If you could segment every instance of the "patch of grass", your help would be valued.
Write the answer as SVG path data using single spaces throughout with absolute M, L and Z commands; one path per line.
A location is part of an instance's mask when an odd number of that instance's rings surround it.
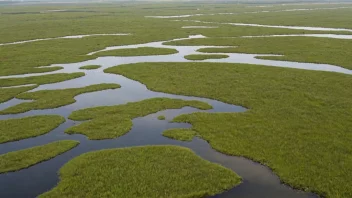
M 146 47 L 139 47 L 139 48 L 119 49 L 99 52 L 93 55 L 98 56 L 142 56 L 161 55 L 166 55 L 178 53 L 179 52 L 175 49 L 169 48 L 164 48 Z
M 38 86 L 35 85 L 31 86 L 18 87 L 12 88 L 0 88 L 0 103 L 2 103 L 12 99 L 17 95 L 24 92 L 28 91 L 37 87 Z
M 218 48 L 214 47 L 216 48 L 202 48 L 197 50 L 198 52 L 209 53 L 236 53 L 239 51 L 236 51 L 236 47 L 230 47 Z
M 20 140 L 45 134 L 57 127 L 65 121 L 63 117 L 56 115 L 45 115 L 41 116 L 34 116 L 17 119 L 0 120 L 0 144 L 2 143 Z
M 28 102 L 19 104 L 0 111 L 0 114 L 13 114 L 26 112 L 31 110 L 46 109 L 56 108 L 59 107 L 74 103 L 75 101 L 74 97 L 81 94 L 86 93 L 104 90 L 111 89 L 116 89 L 121 87 L 117 84 L 95 84 L 97 85 L 92 85 L 85 87 L 79 88 L 75 88 L 56 90 L 42 90 L 40 91 L 23 93 L 16 96 L 16 98 L 28 100 L 33 100 L 32 102 Z
M 212 107 L 206 103 L 198 101 L 188 101 L 179 99 L 159 98 L 151 98 L 153 99 L 148 99 L 138 102 L 131 102 L 123 105 L 99 107 L 84 109 L 73 112 L 69 117 L 70 120 L 85 121 L 79 125 L 68 128 L 65 132 L 71 134 L 77 133 L 86 135 L 90 139 L 109 139 L 116 138 L 125 134 L 132 128 L 132 119 L 145 116 L 166 109 L 176 109 L 188 106 L 194 107 L 200 109 L 211 109 Z M 109 69 L 110 72 L 114 71 Z
M 166 137 L 182 141 L 192 141 L 192 140 L 197 133 L 193 130 L 192 129 L 188 129 L 174 128 L 176 129 L 171 129 L 164 131 L 162 135 Z
M 97 69 L 101 67 L 100 65 L 86 65 L 88 66 L 83 66 L 78 69 L 82 69 L 87 70 L 92 70 Z
M 143 198 L 158 197 L 204 197 L 214 195 L 238 185 L 241 181 L 240 177 L 232 171 L 217 164 L 205 160 L 199 157 L 193 152 L 190 149 L 176 146 L 146 146 L 117 149 L 103 150 L 84 154 L 72 160 L 62 167 L 60 171 L 60 176 L 61 180 L 58 185 L 50 191 L 39 196 L 40 198 L 51 197 L 139 197 Z
M 188 55 L 184 57 L 185 59 L 190 60 L 200 60 L 215 59 L 219 59 L 226 58 L 230 57 L 228 55 L 218 54 L 190 54 L 192 55 Z
M 73 79 L 81 77 L 85 75 L 83 72 L 77 72 L 75 73 L 65 73 L 51 74 L 39 76 L 24 77 L 18 78 L 14 78 L 0 79 L 0 87 L 16 86 L 21 85 L 32 84 L 36 84 L 38 85 L 55 83 Z
M 229 49 L 227 48 L 212 48 L 200 49 L 201 52 L 213 52 L 222 53 L 231 51 L 232 52 L 258 54 L 268 54 L 285 55 L 283 56 L 259 57 L 261 58 L 277 60 L 284 60 L 300 62 L 322 63 L 340 66 L 348 69 L 352 69 L 352 56 L 349 56 L 349 51 L 345 49 L 349 49 L 352 48 L 352 40 L 321 38 L 307 37 L 269 37 L 265 38 L 213 38 L 195 39 L 179 41 L 176 41 L 165 43 L 171 45 L 203 45 L 226 46 L 238 46 L 238 47 Z
M 158 116 L 158 120 L 165 120 L 167 118 L 163 115 L 159 115 L 161 116 Z
M 69 140 L 63 140 L 59 141 L 40 146 L 38 146 L 27 149 L 16 151 L 0 155 L 0 173 L 12 172 L 27 168 L 41 162 L 49 160 L 77 146 L 80 142 Z
M 351 129 L 352 125 L 352 76 L 336 73 L 261 66 L 245 64 L 207 63 L 142 63 L 138 64 L 122 65 L 114 68 L 115 73 L 123 75 L 146 84 L 149 89 L 162 92 L 210 98 L 232 104 L 244 106 L 251 109 L 243 113 L 197 113 L 179 116 L 175 121 L 191 123 L 199 135 L 210 143 L 212 147 L 221 152 L 232 155 L 244 156 L 269 166 L 280 178 L 283 182 L 300 189 L 307 191 L 315 192 L 324 197 L 352 197 L 352 191 L 352 149 L 351 145 L 352 137 Z

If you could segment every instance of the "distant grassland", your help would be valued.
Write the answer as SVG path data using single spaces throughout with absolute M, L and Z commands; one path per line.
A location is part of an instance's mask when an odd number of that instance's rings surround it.
M 227 15 L 205 16 L 199 16 L 191 17 L 191 19 L 199 20 L 204 21 L 238 23 L 250 23 L 254 24 L 275 25 L 298 26 L 322 27 L 341 28 L 347 28 L 352 29 L 352 25 L 351 21 L 352 15 L 352 5 L 351 4 L 347 5 L 333 6 L 336 7 L 351 7 L 346 9 L 326 10 L 318 10 L 302 11 L 280 12 L 256 13 L 241 13 L 234 15 Z M 316 4 L 315 8 L 319 8 L 321 6 Z
M 280 178 L 283 182 L 297 188 L 318 193 L 324 197 L 352 197 L 352 154 L 351 144 L 352 138 L 350 131 L 352 127 L 352 76 L 329 72 L 323 72 L 261 66 L 245 64 L 207 63 L 140 63 L 136 64 L 123 65 L 113 68 L 114 72 L 139 81 L 147 86 L 151 90 L 169 93 L 205 97 L 250 108 L 245 113 L 194 113 L 176 117 L 174 121 L 190 123 L 200 136 L 209 142 L 213 148 L 226 154 L 244 156 L 260 162 L 270 167 Z
M 228 3 L 224 4 L 202 3 L 190 3 L 186 5 L 175 3 L 156 4 L 148 3 L 143 4 L 131 3 L 116 4 L 64 5 L 55 7 L 49 6 L 5 6 L 0 8 L 1 15 L 0 22 L 0 43 L 5 43 L 42 38 L 50 38 L 74 35 L 123 33 L 130 33 L 130 36 L 99 36 L 76 39 L 62 39 L 14 45 L 0 46 L 0 76 L 16 74 L 34 73 L 58 70 L 58 67 L 48 68 L 35 68 L 39 66 L 46 66 L 52 64 L 78 62 L 97 58 L 97 56 L 86 56 L 91 52 L 101 50 L 109 46 L 135 44 L 189 37 L 193 34 L 202 34 L 209 37 L 228 37 L 250 35 L 288 34 L 319 33 L 319 31 L 293 30 L 274 28 L 252 27 L 234 27 L 230 25 L 219 25 L 219 28 L 209 29 L 182 29 L 183 26 L 192 25 L 199 25 L 199 23 L 182 21 L 173 21 L 173 19 L 162 19 L 148 18 L 144 16 L 157 15 L 168 15 L 230 13 L 240 13 L 265 10 L 280 10 L 290 8 L 315 7 L 307 5 L 284 6 L 280 5 L 264 8 Z M 324 13 L 323 17 L 313 17 L 312 21 L 326 21 L 336 15 L 330 20 L 339 21 L 340 25 L 349 24 L 347 11 L 341 10 L 325 10 L 318 13 Z M 245 14 L 243 18 L 237 15 L 219 15 L 203 16 L 206 21 L 209 17 L 223 22 L 223 17 L 227 20 L 238 16 L 244 20 L 252 14 Z M 287 12 L 275 14 L 276 19 L 283 19 L 287 16 Z M 40 12 L 52 9 L 62 9 L 68 11 L 42 13 Z M 262 14 L 254 15 L 259 20 L 265 20 Z M 180 18 L 180 20 L 197 19 L 196 17 Z M 317 7 L 330 7 L 327 5 L 320 5 Z M 345 32 L 335 32 L 340 34 Z
M 144 146 L 142 147 L 136 147 L 117 149 L 112 149 L 86 153 L 68 162 L 60 171 L 60 176 L 61 180 L 56 187 L 40 196 L 41 198 L 50 197 L 127 197 L 139 197 L 143 198 L 158 197 L 180 197 L 189 198 L 204 197 L 220 193 L 240 184 L 241 180 L 239 176 L 232 171 L 217 164 L 209 162 L 199 157 L 194 153 L 190 149 L 176 146 Z
M 280 55 L 285 55 L 283 56 L 279 56 L 259 57 L 261 58 L 277 60 L 284 60 L 301 62 L 322 63 L 340 66 L 348 69 L 352 69 L 352 57 L 348 49 L 352 48 L 352 40 L 305 37 L 271 37 L 267 38 L 208 38 L 194 39 L 179 41 L 168 42 L 167 45 L 195 45 L 234 46 L 238 46 L 234 48 L 223 48 L 200 49 L 199 52 L 207 52 L 226 53 L 230 52 L 237 53 L 267 54 Z
M 120 49 L 105 51 L 99 52 L 93 55 L 100 56 L 140 56 L 159 55 L 163 55 L 174 54 L 178 52 L 176 49 L 166 48 L 145 47 L 141 47 L 137 48 Z

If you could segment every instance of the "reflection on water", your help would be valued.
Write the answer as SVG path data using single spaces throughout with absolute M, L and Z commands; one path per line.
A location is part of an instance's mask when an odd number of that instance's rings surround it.
M 104 149 L 146 145 L 178 145 L 190 148 L 200 156 L 207 160 L 218 163 L 233 170 L 243 178 L 243 183 L 229 191 L 214 197 L 244 197 L 248 198 L 267 197 L 315 197 L 315 195 L 298 191 L 281 184 L 279 179 L 266 167 L 241 157 L 224 155 L 212 149 L 206 141 L 196 138 L 191 142 L 183 142 L 166 138 L 161 135 L 164 130 L 172 128 L 190 128 L 191 125 L 184 123 L 169 123 L 174 117 L 183 114 L 202 111 L 211 113 L 220 112 L 227 112 L 240 113 L 247 110 L 243 107 L 224 103 L 219 101 L 203 98 L 162 93 L 148 90 L 146 86 L 123 76 L 104 73 L 103 70 L 110 67 L 129 63 L 150 62 L 189 62 L 183 56 L 196 53 L 200 54 L 197 50 L 208 46 L 166 46 L 159 41 L 145 44 L 109 47 L 101 51 L 116 49 L 143 47 L 159 47 L 174 48 L 180 52 L 169 55 L 130 57 L 101 57 L 91 60 L 77 63 L 65 64 L 60 64 L 64 69 L 52 72 L 35 74 L 16 75 L 20 77 L 38 75 L 44 75 L 50 73 L 72 72 L 83 71 L 78 68 L 85 65 L 101 65 L 101 68 L 94 70 L 84 70 L 86 75 L 79 78 L 52 84 L 41 85 L 31 91 L 80 87 L 101 83 L 117 83 L 121 85 L 121 89 L 101 91 L 79 95 L 75 98 L 77 102 L 66 106 L 47 110 L 33 110 L 25 113 L 10 115 L 1 115 L 0 119 L 17 118 L 33 115 L 54 114 L 61 115 L 67 118 L 71 112 L 83 108 L 107 105 L 116 105 L 139 101 L 150 98 L 161 97 L 174 98 L 188 100 L 197 100 L 206 102 L 213 106 L 213 109 L 204 111 L 189 107 L 185 107 L 181 109 L 170 109 L 146 116 L 134 119 L 132 131 L 117 139 L 101 140 L 88 140 L 85 136 L 77 134 L 69 135 L 64 133 L 64 129 L 81 123 L 75 121 L 67 120 L 57 128 L 44 135 L 15 142 L 0 144 L 0 154 L 45 144 L 59 140 L 76 140 L 81 142 L 79 146 L 53 159 L 19 171 L 0 175 L 0 197 L 34 197 L 54 187 L 59 179 L 57 173 L 62 166 L 73 158 L 83 153 Z M 339 72 L 352 74 L 350 70 L 330 65 L 300 63 L 280 61 L 261 60 L 255 59 L 256 54 L 244 54 L 230 53 L 228 58 L 220 60 L 207 60 L 202 62 L 256 63 L 264 65 Z M 26 101 L 15 99 L 0 104 L 0 110 Z M 157 120 L 158 115 L 165 115 L 167 120 Z M 203 35 L 196 35 L 189 38 L 203 38 Z

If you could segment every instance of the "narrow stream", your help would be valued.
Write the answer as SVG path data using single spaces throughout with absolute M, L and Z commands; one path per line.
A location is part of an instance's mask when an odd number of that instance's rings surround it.
M 351 7 L 343 6 L 345 7 L 341 7 L 321 8 L 302 8 L 292 9 L 276 10 L 272 10 L 254 11 L 244 12 L 240 12 L 232 13 L 234 12 L 216 13 L 208 13 L 210 14 L 204 13 L 191 14 L 177 15 L 173 15 L 153 16 L 144 16 L 147 18 L 159 18 L 163 19 L 180 18 L 187 18 L 195 16 L 205 16 L 224 15 L 229 15 L 248 14 L 264 13 L 277 12 L 285 12 L 304 11 L 308 11 L 323 10 L 327 10 L 346 9 L 350 9 Z M 266 7 L 268 7 L 269 6 L 264 6 Z M 264 7 L 263 6 L 259 6 L 262 7 Z
M 95 36 L 126 36 L 131 34 L 120 33 L 116 33 L 114 34 L 98 34 L 80 35 L 64 36 L 60 37 L 50 38 L 36 39 L 23 41 L 19 41 L 8 43 L 0 43 L 0 46 L 13 45 L 27 43 L 35 42 L 40 41 L 54 40 L 59 39 L 78 39 L 86 37 Z
M 178 145 L 190 148 L 204 159 L 218 163 L 233 170 L 243 178 L 243 183 L 228 191 L 213 197 L 244 197 L 248 198 L 267 197 L 286 197 L 290 198 L 299 197 L 316 197 L 316 195 L 299 191 L 282 184 L 279 179 L 269 168 L 242 157 L 224 155 L 212 149 L 208 143 L 202 139 L 194 138 L 192 142 L 183 142 L 166 138 L 160 134 L 165 130 L 171 128 L 190 128 L 191 125 L 183 123 L 173 123 L 169 122 L 176 116 L 189 113 L 203 111 L 189 107 L 185 107 L 181 109 L 170 109 L 133 120 L 133 127 L 130 132 L 116 139 L 102 140 L 88 140 L 85 136 L 77 134 L 73 135 L 64 134 L 64 130 L 69 127 L 81 123 L 66 119 L 71 112 L 79 109 L 97 106 L 103 106 L 116 105 L 139 101 L 150 98 L 161 97 L 174 98 L 188 100 L 197 100 L 206 102 L 213 106 L 213 109 L 204 111 L 209 113 L 220 112 L 235 112 L 240 113 L 248 110 L 242 107 L 205 98 L 177 95 L 151 91 L 147 89 L 145 85 L 120 75 L 108 74 L 102 71 L 110 67 L 129 63 L 150 62 L 191 62 L 183 58 L 185 55 L 197 53 L 197 50 L 207 46 L 166 46 L 159 42 L 146 43 L 146 44 L 110 47 L 101 51 L 116 49 L 143 47 L 162 47 L 178 49 L 179 53 L 170 55 L 127 57 L 100 57 L 93 60 L 68 64 L 58 64 L 65 69 L 53 72 L 35 74 L 15 75 L 21 77 L 55 73 L 83 71 L 86 75 L 80 78 L 52 84 L 41 85 L 32 91 L 81 87 L 101 83 L 117 83 L 121 85 L 121 89 L 107 90 L 83 94 L 74 98 L 78 101 L 73 104 L 53 109 L 43 110 L 35 110 L 24 113 L 9 115 L 1 115 L 0 119 L 19 118 L 32 115 L 53 114 L 63 115 L 67 121 L 48 134 L 19 141 L 0 144 L 0 154 L 41 145 L 60 140 L 76 140 L 80 142 L 79 146 L 53 159 L 16 172 L 0 174 L 0 197 L 35 197 L 53 188 L 59 182 L 58 171 L 63 165 L 75 157 L 86 152 L 110 148 L 117 148 L 146 145 Z M 206 60 L 211 62 L 247 63 L 317 70 L 337 72 L 352 74 L 352 71 L 339 67 L 330 65 L 262 60 L 256 59 L 257 54 L 239 54 L 233 53 L 229 58 L 217 60 Z M 6 108 L 26 101 L 13 99 L 0 105 L 0 109 Z M 101 65 L 102 67 L 96 70 L 82 70 L 78 68 L 85 65 Z M 165 115 L 167 120 L 157 120 L 158 115 Z M 190 38 L 203 37 L 198 35 Z
M 219 24 L 226 25 L 242 26 L 261 27 L 276 28 L 289 29 L 302 30 L 321 31 L 333 31 L 340 32 L 338 31 L 345 32 L 352 32 L 352 29 L 342 28 L 334 28 L 316 27 L 297 26 L 293 26 L 275 25 L 266 25 L 258 24 L 240 23 L 232 23 L 216 22 L 212 22 L 196 20 L 182 20 L 185 21 L 194 22 L 208 24 L 214 24 L 221 25 Z

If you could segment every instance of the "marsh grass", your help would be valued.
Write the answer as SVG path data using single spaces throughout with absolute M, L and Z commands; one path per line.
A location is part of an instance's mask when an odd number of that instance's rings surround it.
M 26 112 L 31 110 L 48 109 L 55 108 L 67 105 L 76 102 L 74 97 L 81 94 L 86 93 L 104 90 L 111 89 L 116 89 L 121 87 L 117 84 L 97 84 L 95 85 L 91 85 L 86 87 L 78 88 L 74 88 L 54 90 L 42 90 L 40 91 L 23 93 L 16 96 L 16 98 L 27 100 L 32 100 L 34 101 L 19 104 L 5 109 L 0 111 L 0 114 L 14 114 Z
M 199 60 L 216 59 L 221 59 L 230 57 L 228 55 L 218 54 L 190 54 L 192 55 L 188 55 L 184 57 L 185 59 L 190 60 Z
M 41 116 L 34 116 L 15 119 L 0 120 L 0 144 L 2 143 L 20 140 L 45 134 L 57 127 L 65 121 L 63 117 L 56 115 L 45 115 Z
M 0 23 L 1 27 L 0 38 L 0 43 L 5 43 L 35 39 L 59 37 L 77 35 L 126 33 L 131 33 L 127 36 L 95 36 L 78 39 L 60 39 L 13 45 L 0 46 L 0 76 L 8 75 L 34 73 L 59 70 L 59 67 L 36 68 L 36 67 L 60 63 L 80 62 L 97 58 L 97 56 L 87 56 L 91 52 L 101 50 L 107 47 L 153 42 L 187 37 L 194 34 L 202 34 L 209 37 L 227 37 L 257 35 L 288 34 L 317 33 L 324 33 L 320 31 L 293 30 L 276 28 L 250 27 L 237 27 L 229 25 L 216 25 L 220 28 L 206 29 L 182 29 L 183 26 L 200 24 L 189 21 L 170 21 L 170 19 L 158 19 L 148 18 L 144 16 L 157 15 L 172 15 L 205 13 L 234 12 L 242 13 L 246 11 L 257 11 L 263 8 L 249 8 L 235 4 L 229 4 L 224 7 L 220 7 L 216 4 L 195 4 L 190 7 L 186 7 L 174 4 L 170 4 L 166 6 L 147 4 L 137 5 L 133 4 L 123 5 L 114 5 L 110 8 L 95 4 L 88 7 L 76 6 L 62 6 L 63 9 L 67 9 L 71 11 L 52 13 L 39 13 L 46 9 L 59 9 L 58 7 L 50 8 L 43 6 L 12 6 L 0 9 L 1 14 Z M 224 21 L 232 18 L 237 19 L 237 15 L 221 15 L 203 16 L 204 20 Z M 349 25 L 345 17 L 349 15 L 344 12 L 338 17 L 339 23 Z M 281 18 L 281 15 L 285 17 L 287 13 L 275 13 L 276 20 Z M 328 32 L 340 34 L 350 34 L 347 32 Z M 198 18 L 192 17 L 184 19 L 190 20 Z M 197 7 L 203 7 L 198 12 Z M 254 16 L 258 20 L 259 14 Z M 251 15 L 246 14 L 244 18 Z
M 86 65 L 88 66 L 83 66 L 78 69 L 82 69 L 87 70 L 92 70 L 97 69 L 101 67 L 100 65 Z
M 141 147 L 136 147 L 105 150 L 87 153 L 80 156 L 72 160 L 62 167 L 60 171 L 60 176 L 61 180 L 57 186 L 51 190 L 39 196 L 40 198 L 51 197 L 139 197 L 143 198 L 160 197 L 204 197 L 214 195 L 240 184 L 241 180 L 239 176 L 232 171 L 217 164 L 212 163 L 199 157 L 193 152 L 190 149 L 176 146 L 145 146 Z
M 0 173 L 4 173 L 8 172 L 17 171 L 32 166 L 41 162 L 46 161 L 55 157 L 77 146 L 79 142 L 71 140 L 63 140 L 59 141 L 40 146 L 38 146 L 22 150 L 12 152 L 0 155 Z
M 263 59 L 280 60 L 302 62 L 319 63 L 335 65 L 347 68 L 348 69 L 352 69 L 352 56 L 348 56 L 350 51 L 346 50 L 352 48 L 352 40 L 306 37 L 267 37 L 265 38 L 213 38 L 195 39 L 169 42 L 165 44 L 172 45 L 203 45 L 226 46 L 238 46 L 235 48 L 208 48 L 200 49 L 199 52 L 216 53 L 239 53 L 262 54 L 284 55 L 282 56 L 270 56 L 258 57 Z
M 161 115 L 157 117 L 159 121 L 160 120 L 165 120 L 167 118 L 163 115 Z
M 59 37 L 77 35 L 126 33 L 131 33 L 127 36 L 95 36 L 76 39 L 60 39 L 13 45 L 0 46 L 0 76 L 54 71 L 60 67 L 37 68 L 43 66 L 60 63 L 80 62 L 97 58 L 97 56 L 87 56 L 91 52 L 101 50 L 107 47 L 145 43 L 187 37 L 194 34 L 202 34 L 209 37 L 227 37 L 257 35 L 288 34 L 319 33 L 324 33 L 320 31 L 293 30 L 276 28 L 250 27 L 237 27 L 229 25 L 216 25 L 220 28 L 206 29 L 182 29 L 183 26 L 200 24 L 189 21 L 175 21 L 168 19 L 158 19 L 148 18 L 144 16 L 157 15 L 173 15 L 188 14 L 234 12 L 242 13 L 246 11 L 257 11 L 263 8 L 248 8 L 242 5 L 230 4 L 224 7 L 213 4 L 193 4 L 191 8 L 174 4 L 170 4 L 166 6 L 147 4 L 136 5 L 132 3 L 127 5 L 114 5 L 110 8 L 93 5 L 88 7 L 74 6 L 62 6 L 63 9 L 67 9 L 71 11 L 52 13 L 39 13 L 46 9 L 58 9 L 58 7 L 50 8 L 43 6 L 12 6 L 0 9 L 1 14 L 0 23 L 1 27 L 0 38 L 0 43 L 5 43 L 35 39 Z M 200 17 L 200 19 L 223 22 L 232 19 L 238 20 L 237 15 L 216 15 Z M 349 24 L 345 17 L 351 15 L 345 11 L 340 14 L 336 12 L 332 15 L 339 15 L 334 18 L 343 26 Z M 265 20 L 257 18 L 262 14 L 252 15 L 246 14 L 241 18 L 245 21 L 248 16 L 257 20 Z M 275 20 L 281 19 L 281 16 L 286 17 L 287 13 L 275 13 Z M 325 16 L 330 16 L 331 11 L 324 11 Z M 342 31 L 328 33 L 350 34 Z M 196 17 L 186 18 L 186 20 L 199 19 Z M 330 18 L 322 16 L 318 21 L 322 21 L 321 18 Z M 202 7 L 200 11 L 196 9 Z
M 17 95 L 24 92 L 28 91 L 37 87 L 38 86 L 35 85 L 31 86 L 27 86 L 11 88 L 0 88 L 0 103 L 2 103 L 14 98 Z
M 120 49 L 105 51 L 99 52 L 93 55 L 98 56 L 142 56 L 161 55 L 166 55 L 178 53 L 179 52 L 175 49 L 169 48 L 164 48 L 146 47 L 141 47 L 137 48 L 121 49 Z
M 232 104 L 240 105 L 250 109 L 243 113 L 195 113 L 176 117 L 174 121 L 190 123 L 200 136 L 209 142 L 214 149 L 230 155 L 244 156 L 269 166 L 280 178 L 285 184 L 307 191 L 315 192 L 324 197 L 352 197 L 352 179 L 352 150 L 351 146 L 352 136 L 350 132 L 352 125 L 352 93 L 352 76 L 338 73 L 313 71 L 285 68 L 269 67 L 245 64 L 207 63 L 142 63 L 138 64 L 122 65 L 111 69 L 116 73 L 139 81 L 152 90 L 169 93 L 210 98 Z
M 182 141 L 192 141 L 192 140 L 197 134 L 194 130 L 190 129 L 174 128 L 176 129 L 169 129 L 165 131 L 164 131 L 162 135 L 166 137 Z
M 256 24 L 273 25 L 296 26 L 322 27 L 341 28 L 352 28 L 350 21 L 352 8 L 347 9 L 325 10 L 297 11 L 289 12 L 279 12 L 257 13 L 241 13 L 234 15 L 227 15 L 205 16 L 200 16 L 192 17 L 191 19 L 206 21 L 218 22 L 229 23 L 247 23 Z M 304 6 L 305 9 L 309 6 Z M 322 7 L 320 5 L 315 7 Z M 325 20 L 327 18 L 330 20 Z
M 18 78 L 10 78 L 0 79 L 0 87 L 5 87 L 23 85 L 30 84 L 34 84 L 38 85 L 55 83 L 73 79 L 81 77 L 85 75 L 83 72 L 77 72 L 75 73 L 66 73 L 50 74 L 39 76 L 22 77 Z
M 206 103 L 198 101 L 188 101 L 179 99 L 159 98 L 151 98 L 153 99 L 148 99 L 138 102 L 130 102 L 126 104 L 114 106 L 96 107 L 74 111 L 69 117 L 70 120 L 86 121 L 78 125 L 69 128 L 64 132 L 71 134 L 79 133 L 88 136 L 89 139 L 112 139 L 121 136 L 130 131 L 132 127 L 132 119 L 145 116 L 166 109 L 178 109 L 187 106 L 189 106 L 200 109 L 211 109 L 212 107 Z M 109 73 L 114 71 L 109 69 Z

